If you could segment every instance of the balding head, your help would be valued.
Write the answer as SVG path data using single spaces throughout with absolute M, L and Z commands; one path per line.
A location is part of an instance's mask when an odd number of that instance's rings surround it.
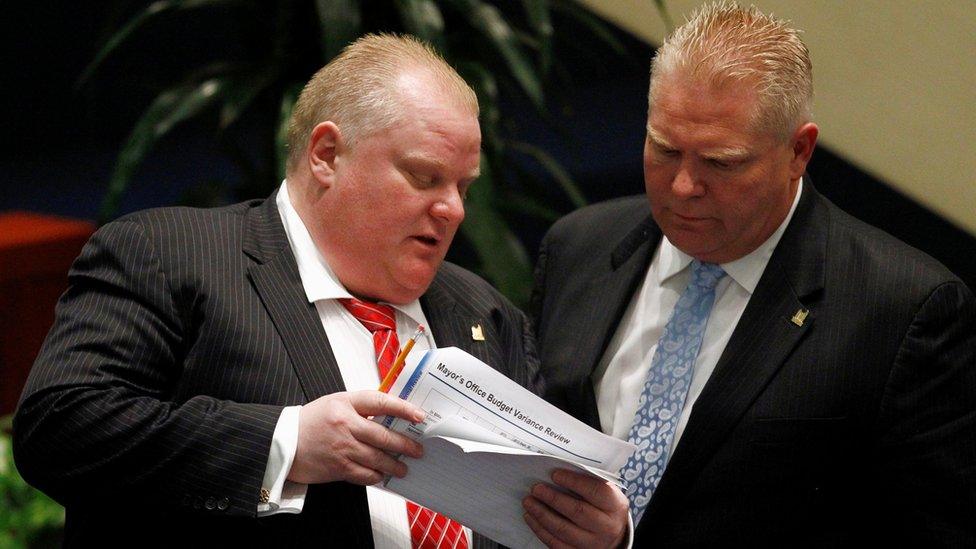
M 288 176 L 292 175 L 305 157 L 310 135 L 315 126 L 324 121 L 332 121 L 341 129 L 344 140 L 351 146 L 361 139 L 378 131 L 391 127 L 403 118 L 402 92 L 404 80 L 422 74 L 454 102 L 478 116 L 477 96 L 451 66 L 429 46 L 413 37 L 384 34 L 371 34 L 362 37 L 348 46 L 335 58 L 316 73 L 306 85 L 295 105 L 289 126 L 287 141 L 289 149 Z

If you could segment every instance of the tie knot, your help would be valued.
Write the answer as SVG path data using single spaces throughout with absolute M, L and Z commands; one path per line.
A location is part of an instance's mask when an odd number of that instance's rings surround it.
M 364 301 L 353 298 L 338 299 L 344 307 L 372 333 L 383 330 L 395 330 L 396 326 L 394 309 L 387 305 Z
M 692 264 L 693 268 L 691 284 L 707 289 L 714 289 L 721 278 L 725 276 L 725 271 L 717 264 L 702 262 L 694 260 Z

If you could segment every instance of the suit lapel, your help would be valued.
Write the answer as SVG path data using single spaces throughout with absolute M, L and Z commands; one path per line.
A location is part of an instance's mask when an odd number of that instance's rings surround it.
M 648 216 L 615 247 L 604 270 L 594 277 L 579 297 L 577 310 L 588 312 L 587 328 L 578 335 L 576 355 L 579 359 L 578 366 L 585 369 L 586 378 L 592 374 L 605 351 L 628 304 L 646 272 L 655 248 L 661 237 L 660 231 Z
M 301 281 L 297 266 L 276 207 L 274 195 L 248 212 L 242 250 L 256 261 L 248 270 L 248 275 L 278 332 L 284 344 L 308 402 L 322 395 L 345 390 L 336 360 L 314 304 L 308 302 Z
M 491 345 L 497 345 L 497 341 L 488 333 L 484 340 L 475 340 L 472 333 L 473 327 L 480 326 L 485 334 L 491 325 L 489 318 L 484 318 L 463 303 L 455 299 L 448 288 L 449 283 L 443 272 L 439 272 L 427 290 L 420 298 L 420 302 L 438 347 L 457 347 L 488 364 L 494 364 L 498 361 L 494 357 L 502 356 L 499 350 L 493 350 Z
M 793 218 L 775 250 L 755 291 L 713 373 L 695 404 L 687 426 L 640 524 L 656 522 L 655 516 L 663 512 L 672 498 L 685 494 L 701 470 L 814 324 L 817 316 L 816 297 L 823 285 L 827 224 L 826 211 L 808 176 L 804 180 L 804 191 Z M 805 319 L 798 324 L 791 320 L 800 309 L 810 311 Z
M 597 429 L 601 428 L 591 377 L 606 349 L 634 293 L 644 277 L 654 251 L 661 238 L 661 233 L 649 215 L 618 243 L 604 263 L 596 265 L 599 270 L 576 300 L 575 310 L 585 315 L 578 323 L 586 328 L 579 331 L 573 356 L 579 359 L 572 362 L 576 369 L 571 378 L 578 380 L 577 394 L 572 396 L 578 406 L 580 420 Z
M 455 346 L 466 350 L 463 335 L 464 320 L 457 315 L 455 311 L 457 303 L 440 285 L 437 277 L 419 301 L 429 324 L 431 332 L 436 339 L 439 347 Z

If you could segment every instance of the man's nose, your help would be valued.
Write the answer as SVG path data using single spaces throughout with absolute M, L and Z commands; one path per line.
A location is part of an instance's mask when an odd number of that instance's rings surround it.
M 682 197 L 691 197 L 703 195 L 704 187 L 701 183 L 694 169 L 686 160 L 678 169 L 672 181 L 672 192 L 676 195 Z
M 464 202 L 457 188 L 452 186 L 439 194 L 436 201 L 432 204 L 430 212 L 432 216 L 449 224 L 458 224 L 463 220 L 465 215 Z

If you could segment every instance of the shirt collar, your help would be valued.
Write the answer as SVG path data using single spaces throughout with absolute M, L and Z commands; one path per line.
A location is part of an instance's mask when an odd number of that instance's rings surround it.
M 749 292 L 753 293 L 767 265 L 778 242 L 793 216 L 802 192 L 803 182 L 802 177 L 798 184 L 796 194 L 788 214 L 779 226 L 764 243 L 747 255 L 733 261 L 721 264 L 722 269 L 727 273 L 729 277 Z M 664 236 L 661 243 L 658 265 L 658 278 L 662 282 L 684 270 L 695 259 L 678 249 Z
M 311 304 L 317 301 L 354 298 L 342 284 L 314 243 L 304 223 L 293 206 L 288 193 L 287 181 L 283 181 L 276 196 L 276 205 L 297 264 L 300 277 L 307 299 Z M 419 324 L 423 322 L 419 299 L 403 305 L 388 304 L 406 315 Z

